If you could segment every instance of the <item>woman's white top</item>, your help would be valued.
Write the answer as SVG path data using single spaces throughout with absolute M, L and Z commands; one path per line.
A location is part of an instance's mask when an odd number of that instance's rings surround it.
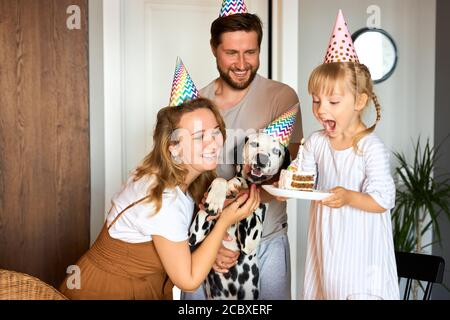
M 111 237 L 129 243 L 138 243 L 147 242 L 152 240 L 152 235 L 159 235 L 171 241 L 178 242 L 184 241 L 188 239 L 188 232 L 192 219 L 194 207 L 194 202 L 190 195 L 183 193 L 179 186 L 174 189 L 166 189 L 163 193 L 161 209 L 156 214 L 153 204 L 147 201 L 136 205 L 125 211 L 110 229 L 109 233 Z M 150 179 L 148 177 L 144 177 L 137 181 L 133 181 L 133 175 L 131 175 L 127 182 L 119 193 L 114 196 L 112 200 L 112 207 L 107 217 L 107 225 L 109 226 L 121 211 L 131 204 L 147 196 Z
M 317 190 L 327 190 L 340 186 L 347 189 L 368 194 L 382 207 L 387 210 L 383 213 L 371 213 L 348 206 L 335 209 L 324 206 L 317 201 L 311 202 L 304 284 L 304 299 L 346 299 L 353 294 L 369 294 L 378 296 L 384 299 L 399 299 L 399 291 L 392 231 L 390 209 L 394 208 L 395 196 L 395 186 L 390 172 L 389 152 L 380 139 L 373 133 L 362 138 L 358 144 L 361 154 L 357 155 L 352 148 L 339 151 L 333 149 L 327 136 L 322 130 L 315 133 L 306 141 L 301 170 L 309 171 L 317 169 L 318 173 Z

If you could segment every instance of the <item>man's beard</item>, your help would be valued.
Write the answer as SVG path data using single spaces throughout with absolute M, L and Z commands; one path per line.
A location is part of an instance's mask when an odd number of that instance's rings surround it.
M 256 76 L 259 66 L 255 68 L 254 69 L 250 67 L 251 68 L 251 72 L 250 76 L 247 81 L 243 82 L 236 82 L 229 76 L 229 72 L 233 72 L 231 70 L 223 71 L 217 64 L 217 68 L 219 72 L 221 79 L 222 79 L 232 88 L 238 90 L 243 90 L 247 88 L 252 82 Z

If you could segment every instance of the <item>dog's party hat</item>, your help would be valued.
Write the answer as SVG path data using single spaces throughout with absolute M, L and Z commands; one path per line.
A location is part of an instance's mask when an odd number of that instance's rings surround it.
M 179 57 L 177 59 L 174 77 L 172 86 L 170 102 L 169 106 L 178 106 L 185 102 L 189 100 L 193 100 L 199 97 L 199 93 L 187 70 L 182 61 Z
M 235 14 L 244 13 L 248 13 L 248 11 L 245 3 L 244 0 L 223 0 L 222 7 L 220 13 L 220 17 L 224 17 L 229 16 Z
M 289 140 L 294 128 L 294 125 L 298 111 L 298 104 L 296 104 L 283 114 L 275 120 L 268 126 L 262 132 L 266 133 L 275 138 L 279 141 L 279 143 L 286 147 L 289 145 Z
M 324 61 L 324 63 L 345 62 L 359 62 L 348 27 L 341 10 L 339 10 L 333 33 L 332 33 L 330 41 Z

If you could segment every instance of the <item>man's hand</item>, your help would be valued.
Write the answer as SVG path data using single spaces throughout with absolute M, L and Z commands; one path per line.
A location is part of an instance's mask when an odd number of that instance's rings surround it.
M 226 248 L 222 245 L 220 249 L 216 258 L 216 260 L 213 266 L 214 271 L 221 273 L 225 273 L 229 272 L 229 269 L 235 266 L 237 263 L 240 253 L 241 252 L 235 252 Z M 224 239 L 225 241 L 229 241 L 233 239 L 227 234 Z

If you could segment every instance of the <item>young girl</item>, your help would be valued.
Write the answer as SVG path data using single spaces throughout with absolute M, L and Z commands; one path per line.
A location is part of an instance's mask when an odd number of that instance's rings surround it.
M 313 99 L 313 112 L 318 121 L 323 125 L 324 129 L 311 135 L 306 142 L 301 164 L 304 171 L 315 170 L 317 165 L 318 174 L 317 189 L 328 190 L 334 194 L 321 202 L 313 201 L 311 205 L 304 287 L 304 299 L 346 299 L 355 294 L 368 294 L 387 299 L 399 299 L 399 293 L 393 242 L 390 212 L 394 205 L 395 195 L 395 186 L 390 173 L 389 152 L 379 138 L 373 133 L 375 126 L 367 128 L 361 120 L 361 113 L 372 98 L 377 112 L 377 122 L 380 118 L 380 107 L 373 91 L 370 73 L 365 66 L 355 62 L 322 64 L 313 71 L 307 88 Z
M 103 230 L 93 246 L 77 263 L 81 271 L 81 288 L 73 287 L 68 279 L 63 282 L 60 290 L 70 299 L 171 299 L 173 284 L 183 290 L 192 291 L 199 287 L 212 267 L 226 231 L 229 226 L 251 214 L 259 205 L 259 196 L 254 185 L 249 195 L 242 196 L 222 211 L 214 228 L 196 251 L 191 254 L 188 243 L 188 232 L 194 209 L 194 201 L 199 202 L 214 177 L 213 171 L 217 165 L 218 154 L 222 146 L 225 133 L 224 123 L 219 113 L 208 99 L 197 99 L 178 106 L 164 108 L 158 114 L 154 137 L 154 148 L 130 177 L 127 183 L 119 194 L 115 196 Z
M 309 171 L 318 169 L 317 189 L 330 191 L 333 195 L 321 201 L 313 201 L 311 205 L 304 284 L 304 299 L 349 299 L 359 294 L 375 296 L 385 299 L 399 299 L 399 291 L 392 232 L 390 210 L 394 207 L 395 187 L 390 171 L 389 152 L 381 140 L 373 133 L 376 123 L 368 129 L 361 119 L 361 113 L 372 99 L 375 106 L 378 122 L 380 118 L 380 106 L 374 91 L 370 73 L 366 66 L 360 64 L 352 47 L 351 39 L 341 13 L 337 20 L 343 21 L 335 31 L 329 49 L 337 42 L 344 45 L 343 51 L 353 52 L 345 62 L 340 54 L 328 53 L 324 63 L 314 70 L 309 79 L 308 90 L 313 100 L 313 112 L 318 122 L 323 126 L 323 130 L 313 133 L 306 142 L 302 158 L 295 160 L 302 170 Z M 345 37 L 341 37 L 337 30 L 345 33 Z M 345 50 L 346 45 L 350 50 Z

